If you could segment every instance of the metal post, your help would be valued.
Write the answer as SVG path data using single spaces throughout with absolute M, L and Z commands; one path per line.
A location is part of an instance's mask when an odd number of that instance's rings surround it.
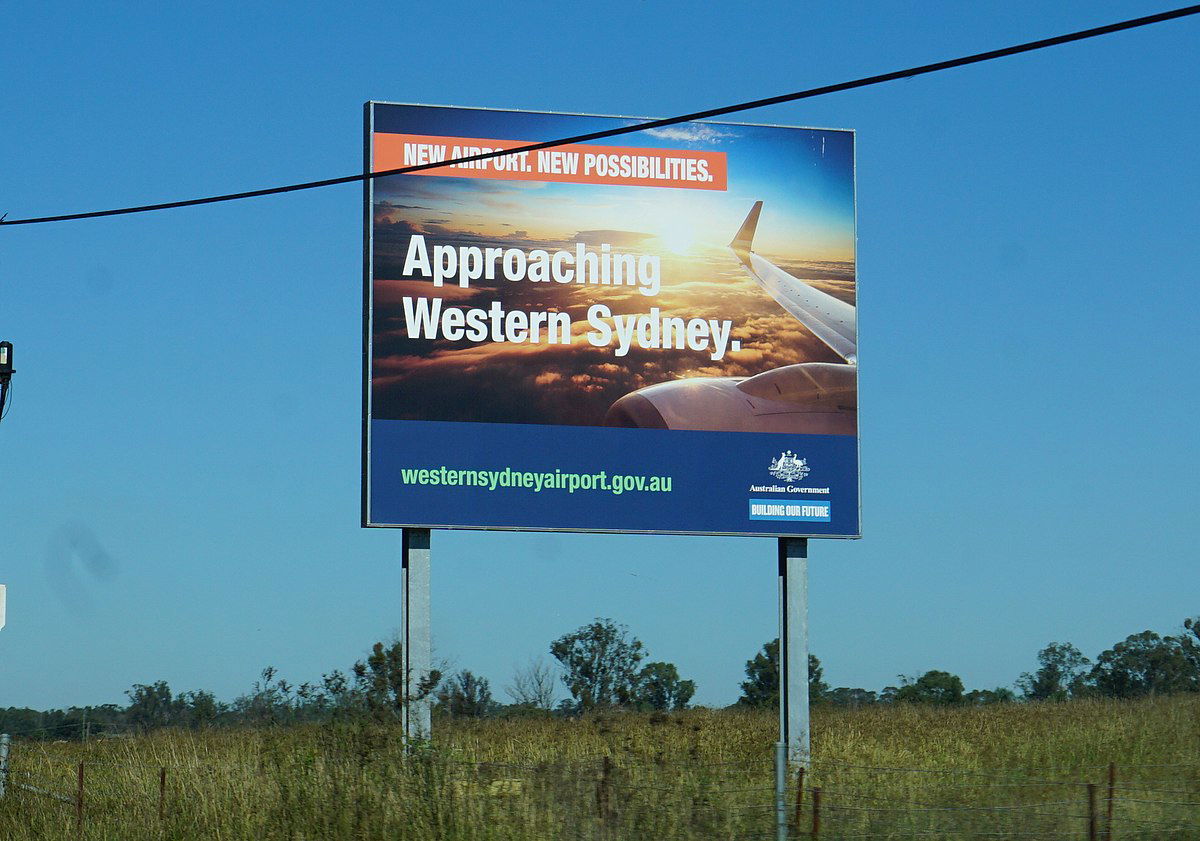
M 807 538 L 779 538 L 778 543 L 778 562 L 780 633 L 779 640 L 780 686 L 780 739 L 787 747 L 788 757 L 791 762 L 807 766 L 810 761 L 810 732 L 808 682 L 807 557 Z
M 0 734 L 0 798 L 4 798 L 8 773 L 8 761 L 10 746 L 10 734 Z
M 788 841 L 788 833 L 786 803 L 787 745 L 781 741 L 776 743 L 775 760 L 775 797 L 776 831 L 777 841 Z
M 403 731 L 406 741 L 429 738 L 431 733 L 431 697 L 419 698 L 420 687 L 427 680 L 432 668 L 430 589 L 430 530 L 405 528 L 402 532 L 403 554 L 403 627 L 402 654 L 405 677 L 405 702 L 402 708 Z

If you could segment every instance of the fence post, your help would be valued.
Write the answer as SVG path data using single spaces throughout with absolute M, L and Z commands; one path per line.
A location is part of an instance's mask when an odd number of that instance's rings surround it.
M 4 798 L 8 773 L 8 761 L 10 746 L 10 738 L 9 734 L 0 734 L 0 798 Z
M 76 808 L 76 815 L 77 831 L 80 838 L 83 838 L 84 802 L 84 761 L 78 762 L 77 781 Z
M 1089 841 L 1097 841 L 1096 789 L 1095 784 L 1087 783 L 1088 809 L 1088 837 Z
M 159 775 L 159 792 L 158 813 L 159 821 L 162 822 L 165 814 L 165 801 L 166 781 L 167 771 L 166 767 L 161 767 Z
M 798 769 L 797 773 L 795 813 L 794 824 L 796 831 L 800 832 L 801 828 L 805 768 L 801 765 Z
M 1105 841 L 1112 841 L 1113 837 L 1113 822 L 1116 774 L 1116 768 L 1115 763 L 1110 762 L 1108 768 L 1107 796 L 1106 809 L 1105 836 Z
M 601 775 L 597 785 L 596 797 L 597 811 L 602 827 L 606 827 L 609 819 L 609 790 L 611 771 L 611 756 L 605 755 L 602 760 Z
M 820 826 L 820 811 L 821 787 L 814 787 L 812 790 L 812 819 L 811 838 L 815 841 L 819 840 Z
M 788 831 L 787 825 L 786 800 L 787 742 L 780 741 L 776 743 L 775 760 L 775 795 L 776 835 L 777 841 L 787 841 Z

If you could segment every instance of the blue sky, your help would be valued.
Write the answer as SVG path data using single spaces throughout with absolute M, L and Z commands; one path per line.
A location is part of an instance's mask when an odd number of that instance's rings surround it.
M 1040 53 L 743 115 L 746 121 L 856 129 L 864 540 L 813 542 L 810 565 L 811 639 L 832 684 L 874 688 L 935 667 L 959 673 L 969 686 L 1009 685 L 1049 640 L 1072 641 L 1090 656 L 1145 627 L 1168 633 L 1200 608 L 1195 548 L 1197 368 L 1200 88 L 1195 56 L 1200 20 L 1190 19 Z M 130 684 L 160 679 L 232 698 L 269 663 L 295 682 L 350 663 L 399 626 L 399 532 L 358 528 L 361 190 L 349 187 L 133 217 L 0 230 L 0 335 L 16 345 L 12 412 L 0 427 L 0 581 L 9 585 L 8 627 L 0 632 L 0 706 L 118 702 Z M 448 26 L 443 7 L 369 4 L 322 14 L 282 5 L 98 9 L 88 4 L 7 8 L 0 33 L 0 212 L 18 217 L 166 200 L 352 173 L 361 163 L 361 103 L 367 99 L 661 116 L 824 84 L 1162 10 L 1161 4 L 1015 3 L 712 8 L 617 2 L 600 15 L 537 2 L 506 9 L 479 4 Z M 516 665 L 545 652 L 551 639 L 597 616 L 613 616 L 699 684 L 697 702 L 731 703 L 746 659 L 775 632 L 774 545 L 770 540 L 470 533 L 434 534 L 434 637 L 438 655 L 504 685 Z

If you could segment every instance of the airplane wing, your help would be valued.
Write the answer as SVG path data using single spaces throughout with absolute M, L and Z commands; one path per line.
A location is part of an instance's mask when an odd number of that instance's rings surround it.
M 729 247 L 750 276 L 760 284 L 767 293 L 822 341 L 850 364 L 856 364 L 856 314 L 855 307 L 828 294 L 789 274 L 753 252 L 751 248 L 763 201 L 756 202 Z

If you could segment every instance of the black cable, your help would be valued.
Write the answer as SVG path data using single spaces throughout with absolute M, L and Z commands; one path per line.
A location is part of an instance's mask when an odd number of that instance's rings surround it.
M 350 183 L 540 150 L 562 145 L 585 142 L 806 99 L 993 60 L 1199 14 L 1199 4 L 1124 21 L 966 56 L 844 82 L 617 128 L 436 162 L 380 171 L 200 198 L 106 210 L 9 220 L 0 217 L 0 226 L 36 224 L 96 218 L 178 208 L 272 195 Z

